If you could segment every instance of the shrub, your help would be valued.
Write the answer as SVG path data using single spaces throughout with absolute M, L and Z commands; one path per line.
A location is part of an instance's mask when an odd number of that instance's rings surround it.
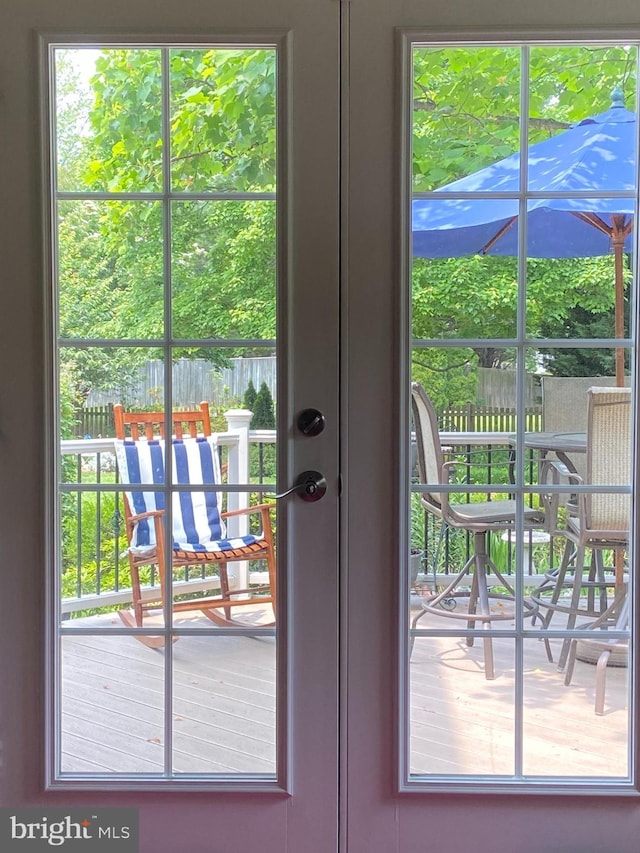
M 251 424 L 252 429 L 275 429 L 275 418 L 273 398 L 267 384 L 263 381 L 257 394 L 255 400 L 254 415 Z

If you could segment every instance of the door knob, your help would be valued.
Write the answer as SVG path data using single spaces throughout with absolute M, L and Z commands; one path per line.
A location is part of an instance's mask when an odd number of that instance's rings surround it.
M 275 495 L 275 499 L 281 499 L 296 492 L 301 499 L 307 502 L 314 502 L 320 500 L 326 492 L 327 483 L 325 477 L 319 472 L 311 470 L 305 471 L 298 475 L 292 487 L 282 493 Z

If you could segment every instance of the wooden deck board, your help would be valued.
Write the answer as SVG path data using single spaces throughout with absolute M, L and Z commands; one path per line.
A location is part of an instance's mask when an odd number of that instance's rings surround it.
M 275 644 L 272 638 L 182 636 L 173 647 L 173 766 L 177 773 L 247 773 L 270 774 L 275 773 Z M 163 772 L 164 652 L 147 648 L 132 638 L 105 633 L 63 638 L 63 770 L 72 773 Z M 494 640 L 496 680 L 488 681 L 484 678 L 482 641 L 469 648 L 462 638 L 417 638 L 410 665 L 410 697 L 411 768 L 414 773 L 473 775 L 487 773 L 511 774 L 514 770 L 514 642 L 506 638 Z M 572 685 L 565 687 L 563 674 L 547 660 L 543 644 L 534 639 L 525 643 L 523 729 L 525 738 L 524 773 L 534 775 L 601 777 L 626 776 L 628 713 L 626 706 L 627 669 L 623 667 L 609 667 L 604 717 L 594 714 L 595 666 L 578 660 Z M 99 618 L 83 624 L 101 625 Z
M 275 644 L 271 638 L 183 637 L 173 646 L 173 766 L 178 773 L 248 773 L 273 774 L 275 769 Z M 163 651 L 151 650 L 129 637 L 108 635 L 108 631 L 100 635 L 63 638 L 62 744 L 64 772 L 162 772 L 163 762 L 165 657 Z M 101 624 L 95 619 L 83 624 Z
M 463 638 L 421 638 L 416 639 L 410 666 L 411 722 L 411 770 L 417 774 L 454 773 L 469 775 L 514 772 L 514 640 L 499 638 L 493 641 L 496 677 L 491 682 L 484 678 L 482 641 L 468 648 Z M 548 661 L 542 641 L 525 641 L 524 658 L 523 732 L 524 736 L 523 772 L 528 775 L 625 777 L 627 773 L 627 737 L 629 720 L 626 705 L 627 670 L 623 667 L 610 667 L 607 672 L 605 715 L 600 717 L 594 714 L 595 666 L 577 660 L 572 685 L 566 686 L 556 664 Z M 428 624 L 426 616 L 419 625 L 444 627 L 442 618 Z M 556 660 L 561 641 L 554 642 Z

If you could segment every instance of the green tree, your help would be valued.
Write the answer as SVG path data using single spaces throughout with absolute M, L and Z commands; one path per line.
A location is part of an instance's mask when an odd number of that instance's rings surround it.
M 520 104 L 521 52 L 519 48 L 485 46 L 481 47 L 417 48 L 414 53 L 413 150 L 414 189 L 429 190 L 469 174 L 519 150 L 520 144 Z M 633 46 L 547 46 L 530 48 L 529 143 L 557 134 L 574 122 L 609 108 L 613 89 L 621 86 L 629 109 L 634 109 L 636 78 L 636 52 Z
M 434 190 L 520 150 L 520 65 L 522 54 L 518 48 L 492 47 L 448 48 L 419 48 L 414 51 L 413 152 L 413 186 L 416 191 Z M 518 266 L 514 258 L 478 257 L 438 260 L 414 259 L 412 291 L 412 333 L 414 338 L 454 339 L 515 337 Z M 547 46 L 530 48 L 529 144 L 561 132 L 578 120 L 609 108 L 614 87 L 622 87 L 628 108 L 634 109 L 636 78 L 636 49 L 616 47 Z M 614 297 L 612 257 L 527 261 L 527 335 L 537 338 L 563 326 L 580 306 L 592 312 L 594 321 L 611 313 Z M 436 349 L 414 348 L 413 376 L 430 378 L 429 391 L 444 404 L 464 402 L 476 367 L 511 367 L 511 353 L 498 345 L 472 350 L 462 348 L 445 359 Z M 595 324 L 587 336 L 599 336 Z
M 60 204 L 61 328 L 62 337 L 145 339 L 162 338 L 170 319 L 172 337 L 191 341 L 205 338 L 268 339 L 275 337 L 276 245 L 275 202 L 263 195 L 276 190 L 275 53 L 267 49 L 177 49 L 169 51 L 170 147 L 164 138 L 161 111 L 163 88 L 161 52 L 156 48 L 103 49 L 88 88 L 74 85 L 73 50 L 60 52 L 57 133 L 61 187 L 106 192 L 159 192 L 166 188 L 163 151 L 170 150 L 170 187 L 186 195 L 172 204 L 171 318 L 166 318 L 163 284 L 166 267 L 162 204 L 150 199 L 68 202 Z M 416 191 L 436 188 L 520 149 L 520 49 L 491 47 L 419 48 L 414 51 L 413 182 Z M 416 260 L 413 270 L 412 330 L 414 338 L 501 338 L 515 335 L 517 266 L 514 258 L 471 258 L 438 261 Z M 636 59 L 634 48 L 551 46 L 530 48 L 530 143 L 557 133 L 578 119 L 608 108 L 614 85 L 622 86 L 630 109 L 634 108 Z M 561 324 L 578 305 L 604 315 L 613 305 L 611 258 L 530 261 L 527 266 L 527 334 L 541 336 L 543 320 Z M 467 394 L 477 366 L 509 366 L 511 354 L 496 345 L 456 351 L 446 358 L 424 348 L 416 355 L 415 370 L 450 387 L 450 403 Z M 128 381 L 133 369 L 124 364 L 129 353 L 94 348 L 70 353 L 81 391 Z M 206 357 L 221 366 L 235 351 L 176 346 L 173 356 Z M 243 193 L 241 199 L 188 199 L 187 192 Z M 141 362 L 156 353 L 140 352 Z
M 275 203 L 263 194 L 275 191 L 275 51 L 260 49 L 191 49 L 170 51 L 171 121 L 171 188 L 187 192 L 241 192 L 243 200 L 186 200 L 172 204 L 171 331 L 173 338 L 206 338 L 269 339 L 275 337 L 276 252 Z M 158 201 L 143 199 L 62 203 L 60 207 L 60 261 L 62 265 L 60 315 L 62 337 L 122 339 L 162 339 L 168 322 L 163 287 L 166 260 L 162 243 L 164 210 Z M 103 50 L 88 89 L 74 99 L 72 82 L 78 79 L 77 51 L 61 51 L 58 64 L 58 138 L 64 153 L 64 188 L 112 192 L 157 192 L 163 189 L 162 82 L 160 50 L 152 49 Z M 86 348 L 64 355 L 74 360 L 82 395 L 92 388 L 110 388 L 125 382 L 134 369 L 123 364 L 133 352 Z M 173 357 L 205 357 L 222 367 L 234 353 L 230 348 L 213 350 L 192 346 L 174 348 Z M 151 348 L 140 352 L 140 362 L 158 355 Z
M 564 376 L 611 376 L 615 374 L 615 352 L 611 350 L 578 348 L 572 349 L 552 349 L 541 347 L 540 351 L 545 357 L 544 362 L 546 370 L 553 375 Z M 614 337 L 614 322 L 613 311 L 602 313 L 591 312 L 580 306 L 575 306 L 566 314 L 561 323 L 543 322 L 542 331 L 545 336 L 557 338 L 584 338 L 591 337 L 610 338 Z
M 247 410 L 254 412 L 256 403 L 257 392 L 253 382 L 250 378 L 246 391 L 244 395 L 243 402 L 243 407 Z
M 257 394 L 255 400 L 254 414 L 252 419 L 251 426 L 254 429 L 275 429 L 275 418 L 273 398 L 267 384 L 263 381 Z
M 275 51 L 266 49 L 191 48 L 171 50 L 169 54 L 171 102 L 171 187 L 188 191 L 262 191 L 275 189 L 275 78 L 276 62 Z M 91 79 L 96 99 L 91 114 L 93 134 L 90 149 L 92 156 L 85 179 L 95 188 L 112 191 L 157 191 L 163 188 L 162 151 L 166 143 L 162 134 L 161 110 L 163 81 L 160 49 L 105 49 L 96 63 L 96 75 Z

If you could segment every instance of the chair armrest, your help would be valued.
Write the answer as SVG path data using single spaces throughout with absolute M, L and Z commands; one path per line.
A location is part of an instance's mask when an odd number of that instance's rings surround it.
M 552 474 L 552 484 L 560 484 L 560 476 L 565 477 L 568 481 L 568 485 L 580 485 L 584 483 L 583 479 L 577 472 L 573 471 L 563 462 L 559 459 L 546 457 L 540 467 L 540 476 L 541 484 L 547 482 L 546 477 L 543 480 L 543 474 L 550 470 Z
M 467 468 L 471 467 L 473 463 L 456 460 L 450 460 L 443 463 L 442 468 L 442 479 L 444 483 L 448 483 L 450 471 L 458 467 L 462 467 Z
M 262 531 L 262 537 L 273 545 L 273 537 L 271 521 L 271 510 L 275 508 L 276 503 L 264 503 L 245 508 L 226 511 L 220 514 L 222 519 L 226 519 L 230 517 L 260 513 L 261 517 Z
M 560 459 L 547 457 L 540 463 L 539 474 L 540 486 L 548 482 L 554 485 L 561 485 L 561 476 L 567 480 L 567 487 L 574 485 L 579 485 L 583 483 L 583 479 L 580 475 L 573 471 Z M 541 493 L 540 497 L 545 511 L 545 530 L 552 535 L 562 534 L 562 530 L 558 527 L 558 522 L 561 492 Z M 578 510 L 578 505 L 571 497 L 567 504 L 567 510 L 574 515 Z
M 154 511 L 148 511 L 143 513 L 131 515 L 128 520 L 132 527 L 141 520 L 148 518 L 154 518 L 161 517 L 165 514 L 165 510 L 156 510 Z
M 148 519 L 153 519 L 156 539 L 156 549 L 158 549 L 159 553 L 163 553 L 164 545 L 164 531 L 163 518 L 165 514 L 165 510 L 154 510 L 129 516 L 127 520 L 127 538 L 129 547 L 132 547 L 131 543 L 133 538 L 135 529 L 139 522 Z
M 225 518 L 253 513 L 265 510 L 270 510 L 276 507 L 276 503 L 265 503 L 234 510 L 229 510 L 221 513 L 221 517 Z

